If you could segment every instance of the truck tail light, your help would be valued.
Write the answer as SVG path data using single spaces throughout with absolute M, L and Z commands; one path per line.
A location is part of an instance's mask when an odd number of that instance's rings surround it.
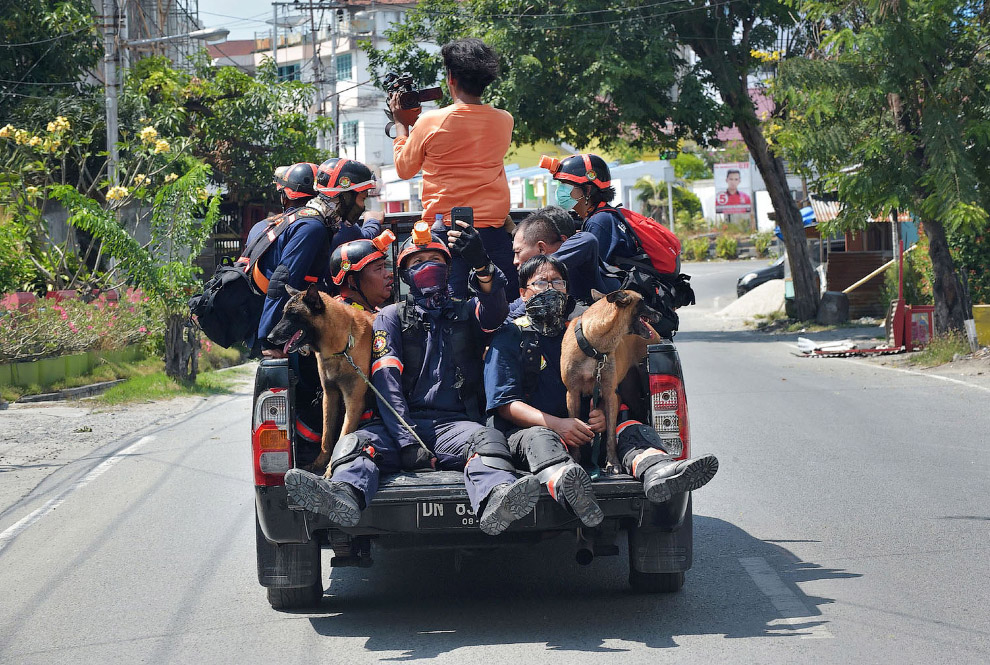
M 678 376 L 663 374 L 650 374 L 649 381 L 651 400 L 651 413 L 653 426 L 659 434 L 666 452 L 677 456 L 677 459 L 686 459 L 690 452 L 690 435 L 686 395 L 682 381 Z
M 292 467 L 292 448 L 289 430 L 289 412 L 287 394 L 284 390 L 275 389 L 263 392 L 257 399 L 253 422 L 252 441 L 254 474 L 256 486 L 284 485 L 284 474 Z

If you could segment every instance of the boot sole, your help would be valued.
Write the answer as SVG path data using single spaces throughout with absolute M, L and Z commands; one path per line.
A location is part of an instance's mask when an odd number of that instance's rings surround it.
M 359 523 L 361 515 L 360 507 L 351 501 L 340 498 L 327 485 L 320 476 L 298 469 L 290 469 L 285 475 L 285 483 L 288 494 L 296 503 L 311 512 L 325 516 L 332 522 L 340 526 L 349 527 L 355 526 Z
M 705 455 L 694 460 L 678 473 L 665 479 L 663 483 L 655 483 L 646 494 L 648 499 L 652 503 L 662 503 L 667 501 L 675 494 L 696 490 L 708 483 L 714 477 L 717 472 L 719 464 L 717 458 L 713 455 Z
M 592 487 L 592 481 L 586 472 L 579 465 L 573 465 L 565 469 L 558 481 L 558 486 L 567 502 L 567 504 L 585 526 L 590 527 L 598 526 L 604 519 L 604 514 L 597 503 Z
M 526 516 L 532 511 L 539 499 L 539 492 L 541 484 L 535 476 L 527 476 L 515 482 L 502 498 L 500 505 L 493 511 L 486 510 L 484 515 L 480 522 L 480 529 L 488 535 L 497 535 L 503 532 L 513 522 Z

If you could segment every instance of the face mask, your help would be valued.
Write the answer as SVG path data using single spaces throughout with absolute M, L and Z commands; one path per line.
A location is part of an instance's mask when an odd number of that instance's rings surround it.
M 571 197 L 570 193 L 573 187 L 564 183 L 558 183 L 555 192 L 555 197 L 557 205 L 561 207 L 565 210 L 571 210 L 576 205 L 577 201 Z
M 356 204 L 356 194 L 352 192 L 344 192 L 339 195 L 341 202 L 338 211 L 341 217 L 346 221 L 352 224 L 356 223 L 364 211 L 364 208 Z
M 567 316 L 574 308 L 575 303 L 569 295 L 554 289 L 549 289 L 533 296 L 526 302 L 526 312 L 537 332 L 542 335 L 552 337 L 562 334 L 566 327 Z
M 426 261 L 400 271 L 400 278 L 409 285 L 411 294 L 415 300 L 427 306 L 436 306 L 446 293 L 448 277 L 448 269 L 445 263 L 437 261 Z

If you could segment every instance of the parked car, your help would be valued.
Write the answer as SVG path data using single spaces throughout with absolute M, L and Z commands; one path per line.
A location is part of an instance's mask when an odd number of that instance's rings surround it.
M 739 278 L 736 289 L 738 298 L 754 288 L 771 280 L 784 278 L 784 266 L 786 259 L 786 252 L 769 265 L 760 269 L 748 272 Z

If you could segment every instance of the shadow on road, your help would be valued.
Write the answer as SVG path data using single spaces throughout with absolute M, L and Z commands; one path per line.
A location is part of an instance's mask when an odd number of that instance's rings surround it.
M 695 563 L 681 592 L 668 595 L 635 594 L 628 588 L 625 547 L 619 557 L 600 558 L 583 568 L 574 563 L 572 541 L 564 537 L 527 549 L 507 549 L 467 558 L 460 573 L 454 571 L 452 553 L 377 552 L 373 569 L 338 569 L 331 572 L 331 585 L 322 605 L 329 615 L 309 618 L 316 632 L 326 636 L 366 637 L 365 649 L 377 652 L 402 652 L 385 660 L 409 660 L 435 657 L 462 647 L 544 643 L 549 650 L 592 652 L 626 652 L 640 646 L 663 648 L 678 646 L 676 636 L 713 634 L 728 637 L 798 637 L 825 623 L 818 608 L 832 599 L 805 596 L 795 583 L 814 580 L 855 578 L 860 575 L 803 561 L 778 545 L 756 539 L 727 521 L 695 515 Z M 739 561 L 765 560 L 805 612 L 784 617 Z
M 678 332 L 674 340 L 678 344 L 685 342 L 740 343 L 771 343 L 782 342 L 795 343 L 799 337 L 805 337 L 817 341 L 833 341 L 849 339 L 866 341 L 875 340 L 876 335 L 882 335 L 883 331 L 877 327 L 855 327 L 813 332 L 783 333 L 766 333 L 753 330 L 689 330 Z

